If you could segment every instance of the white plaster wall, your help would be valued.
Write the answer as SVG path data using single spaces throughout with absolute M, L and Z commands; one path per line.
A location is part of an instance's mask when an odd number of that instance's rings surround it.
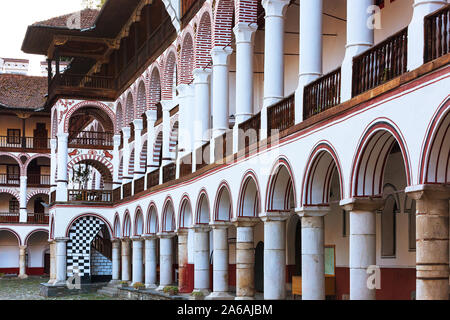
M 12 233 L 5 231 L 0 230 L 0 268 L 17 268 L 19 265 L 19 247 L 17 239 Z
M 45 251 L 49 248 L 48 239 L 48 234 L 43 232 L 39 232 L 34 234 L 29 238 L 28 243 L 27 249 L 28 257 L 28 267 L 35 268 L 40 268 L 44 267 L 44 255 Z

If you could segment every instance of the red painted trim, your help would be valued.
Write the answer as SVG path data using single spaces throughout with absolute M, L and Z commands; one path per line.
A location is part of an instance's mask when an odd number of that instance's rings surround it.
M 151 201 L 148 207 L 147 212 L 147 224 L 146 222 L 147 228 L 147 234 L 155 234 L 158 232 L 159 228 L 158 210 L 156 205 L 154 201 Z M 153 214 L 155 214 L 155 223 L 156 223 L 155 227 L 156 229 L 154 233 L 151 232 L 151 225 L 150 225 Z
M 19 234 L 15 231 L 9 228 L 0 227 L 0 231 L 5 231 L 10 232 L 17 238 L 19 246 L 23 245 L 22 244 L 21 238 L 20 238 Z
M 233 208 L 232 201 L 232 196 L 228 182 L 224 179 L 220 184 L 217 190 L 215 199 L 214 210 L 214 220 L 216 221 L 220 221 L 219 218 L 219 208 L 222 197 L 224 191 L 227 191 L 229 196 L 230 205 L 229 209 L 228 220 L 224 220 L 227 221 L 231 221 L 232 215 L 233 217 L 232 206 Z

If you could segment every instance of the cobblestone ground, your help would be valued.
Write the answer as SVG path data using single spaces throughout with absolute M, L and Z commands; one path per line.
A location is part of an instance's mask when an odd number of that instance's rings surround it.
M 39 284 L 47 281 L 50 279 L 43 277 L 29 277 L 28 279 L 22 280 L 15 278 L 6 278 L 0 279 L 0 300 L 118 300 L 118 298 L 113 298 L 99 294 L 95 293 L 75 295 L 71 296 L 50 298 L 46 298 L 39 295 Z

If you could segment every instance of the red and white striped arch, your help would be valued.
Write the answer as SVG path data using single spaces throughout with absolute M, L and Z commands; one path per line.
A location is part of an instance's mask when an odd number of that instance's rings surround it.
M 397 141 L 403 157 L 407 186 L 411 186 L 411 170 L 409 156 L 409 152 L 403 136 L 400 130 L 393 122 L 386 118 L 378 118 L 369 124 L 359 142 L 357 150 L 353 159 L 350 190 L 350 195 L 355 197 L 362 196 L 378 196 L 382 194 L 384 172 L 387 159 L 394 145 Z
M 193 80 L 193 73 L 195 60 L 194 59 L 194 33 L 191 26 L 187 26 L 184 30 L 180 40 L 179 46 L 181 46 L 179 61 L 178 76 L 178 83 L 183 84 L 190 84 Z
M 106 159 L 105 157 L 93 154 L 82 154 L 77 156 L 70 161 L 67 166 L 68 175 L 75 165 L 79 163 L 88 163 L 100 172 L 105 181 L 109 181 L 106 178 L 112 179 L 113 173 L 113 164 Z
M 162 156 L 161 152 L 163 140 L 163 134 L 162 127 L 157 131 L 155 135 L 156 137 L 153 149 L 153 164 L 159 164 L 161 156 Z
M 142 119 L 143 112 L 144 113 L 147 109 L 147 89 L 145 81 L 145 77 L 141 77 L 137 89 L 137 98 L 135 111 L 134 118 L 137 119 Z
M 128 127 L 130 123 L 134 120 L 134 116 L 135 112 L 134 110 L 135 108 L 135 104 L 134 102 L 135 100 L 131 89 L 126 96 L 126 102 L 125 113 L 124 117 L 125 121 L 124 127 Z
M 195 68 L 211 68 L 211 57 L 210 53 L 212 48 L 212 24 L 211 22 L 212 18 L 211 11 L 209 7 L 209 3 L 207 1 L 207 6 L 204 6 L 199 13 L 199 21 L 197 27 L 197 31 L 195 35 L 194 56 L 195 64 Z
M 235 8 L 235 4 L 233 0 L 219 0 L 215 2 L 213 25 L 212 47 L 220 46 L 224 47 L 229 46 L 232 38 L 233 18 Z
M 155 110 L 156 112 L 156 106 L 161 100 L 161 74 L 159 64 L 156 62 L 152 64 L 152 65 L 149 72 L 149 98 L 148 109 L 151 110 Z
M 167 51 L 164 59 L 164 63 L 163 74 L 161 85 L 161 100 L 171 100 L 173 97 L 173 88 L 176 83 L 174 83 L 174 76 L 176 71 L 177 65 L 177 54 L 175 46 L 170 46 Z
M 50 192 L 49 188 L 44 190 L 40 189 L 41 190 L 34 190 L 28 193 L 27 196 L 27 203 L 34 197 L 38 195 L 40 195 L 48 197 Z
M 0 188 L 0 194 L 5 193 L 6 193 L 11 195 L 17 199 L 17 201 L 20 201 L 20 198 L 18 190 L 10 188 Z
M 105 104 L 101 102 L 97 101 L 83 101 L 79 103 L 70 108 L 68 112 L 66 113 L 64 121 L 64 132 L 68 134 L 70 120 L 71 116 L 78 110 L 84 107 L 94 107 L 104 112 L 109 118 L 114 127 L 116 123 L 115 118 L 116 117 L 114 111 Z

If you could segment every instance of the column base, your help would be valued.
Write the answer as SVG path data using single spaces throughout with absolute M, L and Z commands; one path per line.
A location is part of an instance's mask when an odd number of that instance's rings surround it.
M 148 289 L 156 289 L 157 291 L 158 286 L 155 284 L 145 284 L 145 287 Z
M 168 285 L 161 285 L 157 287 L 156 290 L 157 291 L 163 291 L 166 286 L 170 286 Z
M 235 297 L 231 295 L 227 292 L 212 292 L 211 294 L 205 297 L 205 300 L 234 300 L 235 298 Z
M 211 294 L 210 290 L 206 289 L 195 289 L 191 292 L 194 293 L 200 293 L 200 291 L 203 295 L 205 297 L 209 296 Z
M 66 286 L 66 281 L 56 281 L 51 285 L 56 286 Z
M 255 300 L 255 298 L 253 297 L 235 297 L 234 301 L 235 300 Z
M 18 278 L 21 279 L 27 279 L 28 277 L 29 276 L 25 274 L 23 275 L 19 275 Z
M 120 284 L 121 281 L 119 280 L 111 280 L 109 283 L 109 284 L 116 285 Z
M 50 279 L 47 283 L 47 284 L 52 285 L 53 285 L 57 282 L 56 281 L 55 279 Z

